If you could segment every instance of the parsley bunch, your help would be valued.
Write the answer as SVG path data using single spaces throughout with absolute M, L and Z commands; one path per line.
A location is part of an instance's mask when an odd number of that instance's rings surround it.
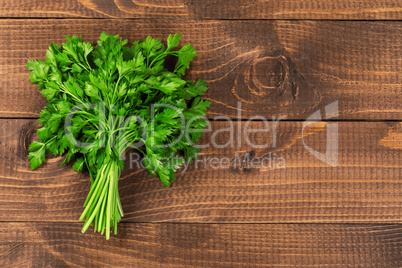
M 30 71 L 30 79 L 33 84 L 38 84 L 42 94 L 47 98 L 48 104 L 41 110 L 39 121 L 42 127 L 37 130 L 39 141 L 34 141 L 29 148 L 29 157 L 32 169 L 36 169 L 45 159 L 45 155 L 50 152 L 56 155 L 66 155 L 62 165 L 74 161 L 73 167 L 75 171 L 87 170 L 91 179 L 91 186 L 80 220 L 84 220 L 83 233 L 93 224 L 95 230 L 106 234 L 106 239 L 110 238 L 111 228 L 117 234 L 117 224 L 123 216 L 123 212 L 118 191 L 118 181 L 124 164 L 122 156 L 127 148 L 132 147 L 142 153 L 147 170 L 154 176 L 158 176 L 167 187 L 174 179 L 174 174 L 186 161 L 190 162 L 198 157 L 199 149 L 195 144 L 203 133 L 202 129 L 209 123 L 203 119 L 210 104 L 199 97 L 208 89 L 205 80 L 183 80 L 182 76 L 196 54 L 192 44 L 187 44 L 177 51 L 181 35 L 168 36 L 166 47 L 160 40 L 149 37 L 144 40 L 134 42 L 131 47 L 125 46 L 128 40 L 122 40 L 117 36 L 102 33 L 97 44 L 83 42 L 82 38 L 74 36 L 61 45 L 51 44 L 46 54 L 46 60 L 29 60 L 27 66 Z M 177 61 L 169 70 L 165 60 L 168 56 Z

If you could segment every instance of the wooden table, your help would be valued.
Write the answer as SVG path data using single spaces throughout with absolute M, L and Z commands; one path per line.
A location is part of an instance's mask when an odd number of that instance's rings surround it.
M 159 267 L 402 267 L 402 39 L 402 4 L 400 0 L 376 1 L 351 0 L 305 1 L 275 0 L 270 1 L 242 0 L 114 0 L 2 0 L 0 4 L 0 225 L 0 267 L 94 267 L 98 266 Z M 286 160 L 285 167 L 250 166 L 190 167 L 186 172 L 177 174 L 177 181 L 168 189 L 142 169 L 127 167 L 120 181 L 120 193 L 126 214 L 117 234 L 108 241 L 98 234 L 81 233 L 82 224 L 78 220 L 89 186 L 88 175 L 74 172 L 70 166 L 59 168 L 63 158 L 53 158 L 37 171 L 30 171 L 26 148 L 34 138 L 39 112 L 46 102 L 35 86 L 30 84 L 25 66 L 28 59 L 45 58 L 45 52 L 51 41 L 62 43 L 64 35 L 78 35 L 89 41 L 95 41 L 103 30 L 133 41 L 150 35 L 165 40 L 170 33 L 183 33 L 183 43 L 193 43 L 199 54 L 188 73 L 188 78 L 202 77 L 208 81 L 209 90 L 204 97 L 212 102 L 208 115 L 214 133 L 231 125 L 226 119 L 214 120 L 219 115 L 238 120 L 233 124 L 236 130 L 264 128 L 261 116 L 278 123 L 275 132 L 276 146 L 271 132 L 250 132 L 247 136 L 234 134 L 234 146 L 203 149 L 201 157 L 235 160 L 235 156 L 262 159 L 271 153 Z M 337 126 L 338 164 L 334 167 L 313 156 L 304 145 L 319 151 L 325 150 L 329 126 Z M 210 131 L 201 140 L 208 145 L 214 137 L 220 145 L 229 141 L 229 133 L 221 133 L 215 136 Z M 317 119 L 302 132 L 304 121 L 321 110 L 321 120 Z M 324 109 L 337 104 L 337 114 L 327 115 Z M 246 138 L 254 143 L 270 145 L 263 149 L 250 146 Z

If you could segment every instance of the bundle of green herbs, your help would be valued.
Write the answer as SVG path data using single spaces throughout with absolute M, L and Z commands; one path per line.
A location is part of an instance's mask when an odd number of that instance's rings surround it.
M 190 162 L 198 157 L 199 149 L 195 144 L 203 133 L 202 129 L 209 124 L 204 118 L 210 103 L 200 97 L 207 89 L 205 80 L 199 79 L 195 82 L 181 79 L 192 60 L 197 55 L 192 44 L 188 44 L 178 49 L 181 36 L 177 34 L 168 37 L 166 47 L 160 40 L 149 37 L 144 40 L 136 41 L 130 46 L 126 46 L 128 40 L 121 40 L 119 36 L 102 33 L 97 44 L 86 43 L 79 37 L 66 37 L 67 41 L 61 45 L 51 43 L 46 55 L 46 60 L 29 60 L 27 66 L 30 71 L 30 79 L 33 84 L 37 84 L 49 103 L 41 110 L 39 121 L 42 127 L 37 130 L 38 139 L 29 146 L 31 167 L 35 169 L 43 163 L 47 153 L 65 157 L 63 165 L 74 161 L 73 168 L 76 171 L 84 170 L 90 174 L 91 186 L 80 220 L 84 220 L 83 233 L 93 224 L 95 230 L 106 234 L 106 239 L 110 238 L 111 228 L 117 234 L 117 224 L 123 216 L 123 211 L 118 190 L 118 181 L 124 165 L 122 158 L 127 148 L 131 147 L 142 153 L 147 170 L 154 176 L 158 176 L 167 187 L 174 179 L 174 174 L 186 161 Z M 177 61 L 170 69 L 164 61 L 169 56 Z

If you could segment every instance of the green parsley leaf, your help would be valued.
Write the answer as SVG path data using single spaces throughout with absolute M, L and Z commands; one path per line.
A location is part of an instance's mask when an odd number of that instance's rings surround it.
M 29 153 L 28 157 L 30 160 L 31 165 L 31 169 L 33 170 L 35 169 L 45 161 L 45 146 L 42 145 L 40 148 L 35 151 Z M 34 149 L 30 147 L 31 150 L 35 150 Z

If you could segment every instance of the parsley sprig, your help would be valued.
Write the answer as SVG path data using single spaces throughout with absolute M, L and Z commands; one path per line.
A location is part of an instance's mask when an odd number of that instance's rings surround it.
M 32 169 L 39 167 L 45 160 L 45 154 L 50 153 L 65 157 L 62 165 L 72 162 L 74 171 L 86 170 L 91 177 L 91 186 L 80 220 L 85 220 L 83 232 L 92 224 L 95 230 L 106 234 L 106 239 L 110 238 L 111 228 L 117 234 L 117 224 L 124 215 L 118 190 L 118 183 L 124 164 L 121 156 L 131 146 L 143 154 L 145 167 L 154 176 L 158 176 L 167 187 L 174 181 L 174 174 L 186 161 L 190 162 L 198 157 L 199 149 L 195 144 L 203 133 L 202 129 L 209 123 L 203 118 L 210 103 L 200 97 L 207 89 L 205 80 L 199 79 L 195 82 L 181 79 L 196 54 L 193 45 L 189 44 L 177 49 L 181 36 L 177 34 L 168 37 L 166 47 L 160 40 L 149 37 L 144 40 L 136 41 L 130 46 L 126 46 L 129 41 L 120 39 L 119 36 L 102 33 L 97 44 L 86 43 L 79 37 L 66 37 L 67 42 L 60 45 L 52 43 L 46 54 L 46 60 L 28 60 L 27 68 L 31 71 L 30 78 L 31 82 L 38 85 L 41 92 L 49 102 L 41 111 L 39 121 L 42 127 L 37 130 L 38 140 L 33 142 L 29 148 L 29 157 Z M 174 56 L 177 61 L 170 72 L 164 60 L 169 56 Z

